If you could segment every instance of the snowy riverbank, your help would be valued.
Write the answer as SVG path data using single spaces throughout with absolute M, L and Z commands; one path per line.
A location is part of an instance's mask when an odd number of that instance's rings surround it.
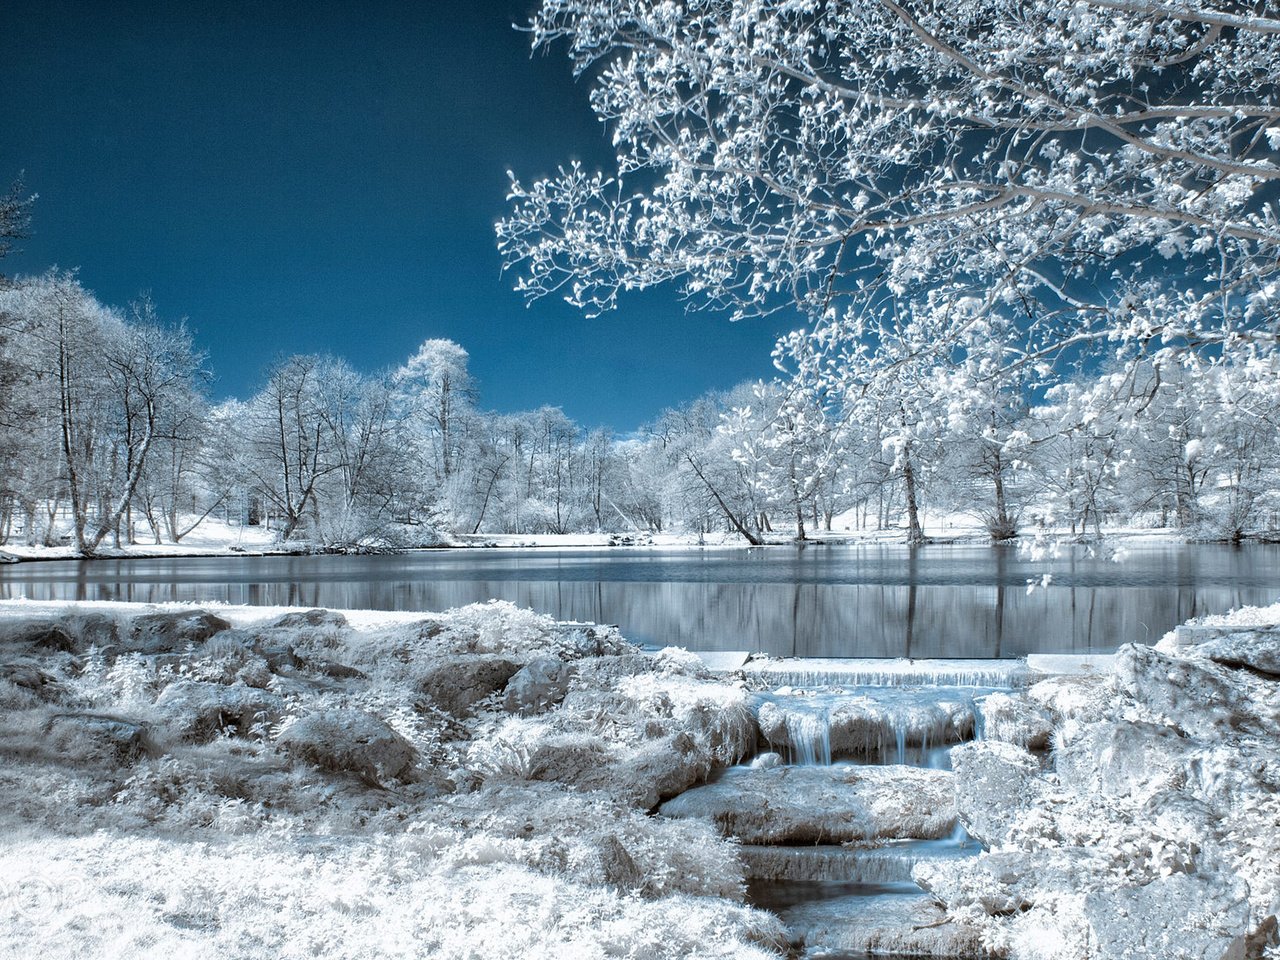
M 458 535 L 434 547 L 394 550 L 386 549 L 379 552 L 413 552 L 417 549 L 438 550 L 469 549 L 654 549 L 745 548 L 750 544 L 733 533 L 706 534 L 686 533 L 631 534 L 581 533 L 576 534 L 500 534 Z M 242 526 L 207 520 L 179 543 L 143 542 L 101 547 L 94 559 L 130 559 L 280 555 L 295 555 L 329 551 L 304 542 L 280 542 L 271 530 L 258 526 Z M 982 524 L 949 513 L 932 519 L 925 527 L 931 544 L 990 544 L 990 537 Z M 859 530 L 854 529 L 808 532 L 807 545 L 903 545 L 906 530 L 895 528 Z M 1187 542 L 1185 530 L 1136 527 L 1103 527 L 1103 536 L 1109 545 L 1119 547 Z M 51 546 L 11 543 L 0 546 L 0 563 L 52 560 L 85 560 L 70 544 Z M 1031 529 L 1009 543 L 1033 544 L 1037 540 L 1052 544 L 1072 543 L 1076 538 L 1069 529 Z M 795 546 L 798 542 L 783 533 L 767 537 L 763 546 Z
M 825 943 L 907 943 L 934 956 L 998 955 L 1023 960 L 1261 956 L 1280 892 L 1280 727 L 1280 607 L 1242 611 L 1166 638 L 1159 648 L 1125 647 L 1114 661 L 1043 665 L 1074 674 L 1050 677 L 1020 662 L 809 663 L 804 673 L 782 661 L 725 662 L 722 674 L 681 650 L 642 654 L 610 628 L 562 623 L 498 602 L 438 614 L 308 611 L 285 608 L 0 601 L 0 954 L 45 956 L 342 957 L 768 957 Z M 924 894 L 864 899 L 855 918 L 837 901 L 770 913 L 746 904 L 750 877 L 878 875 L 910 887 L 911 866 Z M 957 852 L 944 841 L 960 823 L 987 848 Z M 794 844 L 824 845 L 821 865 Z

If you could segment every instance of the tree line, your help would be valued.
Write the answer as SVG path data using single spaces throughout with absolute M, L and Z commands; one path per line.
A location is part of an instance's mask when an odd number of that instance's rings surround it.
M 826 385 L 804 372 L 808 337 L 780 344 L 778 361 L 792 374 L 708 394 L 663 412 L 633 435 L 586 428 L 553 406 L 511 414 L 483 410 L 463 347 L 433 338 L 397 368 L 370 375 L 333 356 L 299 355 L 274 363 L 251 398 L 212 403 L 204 361 L 183 324 L 166 322 L 146 296 L 119 310 L 101 304 L 72 271 L 54 271 L 4 282 L 0 304 L 0 543 L 56 544 L 69 539 L 84 556 L 132 543 L 178 543 L 210 515 L 268 526 L 282 539 L 331 548 L 427 546 L 465 536 L 579 533 L 733 535 L 754 543 L 844 528 L 899 530 L 906 539 L 922 539 L 924 511 L 963 513 L 982 521 L 994 540 L 1050 524 L 1093 536 L 1117 521 L 1175 528 L 1193 536 L 1234 539 L 1275 526 L 1280 506 L 1280 389 L 1274 362 L 1121 365 L 1039 389 L 1031 376 L 997 375 L 1001 339 L 988 330 L 975 332 L 973 351 L 961 360 L 896 366 L 862 390 Z

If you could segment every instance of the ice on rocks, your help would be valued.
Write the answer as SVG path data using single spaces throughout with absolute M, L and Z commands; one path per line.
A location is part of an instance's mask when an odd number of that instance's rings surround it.
M 723 833 L 751 844 L 776 844 L 831 843 L 890 838 L 933 839 L 949 836 L 955 825 L 955 803 L 950 772 L 897 766 L 861 766 L 839 764 L 827 766 L 755 768 L 739 767 L 728 770 L 716 782 L 699 786 L 661 805 L 663 816 L 704 818 L 714 821 Z

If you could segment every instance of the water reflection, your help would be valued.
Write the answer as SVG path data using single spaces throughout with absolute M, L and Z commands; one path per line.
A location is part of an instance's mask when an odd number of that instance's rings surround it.
M 932 546 L 913 550 L 897 546 L 688 550 L 453 551 L 379 557 L 268 557 L 32 563 L 0 568 L 0 596 L 50 599 L 159 601 L 218 600 L 232 603 L 431 611 L 490 598 L 506 599 L 559 617 L 619 624 L 631 639 L 707 650 L 752 649 L 779 655 L 832 656 L 1000 657 L 1037 652 L 1107 652 L 1126 641 L 1150 642 L 1187 617 L 1280 599 L 1280 546 L 1196 546 L 1137 548 L 1119 565 L 1074 552 L 1048 566 L 1023 559 L 1011 548 Z M 1052 572 L 1052 585 L 1027 593 L 1026 582 Z

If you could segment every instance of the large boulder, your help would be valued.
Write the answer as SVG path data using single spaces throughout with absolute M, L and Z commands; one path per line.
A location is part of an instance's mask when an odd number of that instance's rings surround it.
M 61 698 L 63 690 L 62 686 L 54 675 L 41 668 L 35 660 L 28 658 L 20 658 L 15 660 L 0 663 L 0 683 L 7 683 L 23 692 L 24 699 L 28 695 L 36 701 L 43 702 L 54 702 Z
M 152 752 L 153 746 L 148 728 L 143 721 L 108 713 L 92 712 L 68 712 L 54 714 L 45 724 L 45 733 L 57 753 L 81 757 L 93 756 L 121 763 L 131 763 Z
M 1102 797 L 1133 796 L 1140 800 L 1182 781 L 1185 768 L 1196 753 L 1197 744 L 1166 726 L 1137 721 L 1088 724 L 1076 735 L 1060 744 L 1055 755 L 1055 767 L 1060 783 L 1078 793 Z
M 76 654 L 84 652 L 85 647 L 80 638 L 64 622 L 49 620 L 0 621 L 0 644 L 13 645 L 41 653 L 55 653 L 59 652 Z
M 695 817 L 713 820 L 724 834 L 752 844 L 836 843 L 891 838 L 935 839 L 950 835 L 956 823 L 955 800 L 951 774 L 947 771 L 897 766 L 860 766 L 840 764 L 829 766 L 738 767 L 729 769 L 716 782 L 696 787 L 661 805 L 661 814 L 672 817 Z
M 519 664 L 498 656 L 488 655 L 457 655 L 438 658 L 419 679 L 418 687 L 442 709 L 456 717 L 464 717 L 472 713 L 476 703 L 497 692 L 501 691 L 520 668 Z
M 608 769 L 602 769 L 582 780 L 580 785 L 589 789 L 605 789 L 641 810 L 653 810 L 664 800 L 680 795 L 705 779 L 711 772 L 712 762 L 708 754 L 700 749 L 691 734 L 684 732 L 641 744 Z
M 958 745 L 950 754 L 955 777 L 955 802 L 960 820 L 971 835 L 989 848 L 1005 842 L 1014 823 L 1043 793 L 1045 782 L 1040 775 L 1040 762 L 1023 748 L 993 740 Z
M 1280 627 L 1263 630 L 1244 631 L 1217 637 L 1195 646 L 1189 652 L 1229 667 L 1250 669 L 1280 680 Z
M 270 629 L 310 630 L 321 629 L 340 629 L 348 626 L 348 621 L 345 615 L 337 611 L 318 608 L 287 613 L 277 618 L 265 626 Z
M 1249 924 L 1248 889 L 1241 881 L 1199 871 L 1195 874 L 1177 873 L 1157 879 L 1144 886 L 1093 891 L 1084 900 L 1084 912 L 1099 956 L 1113 960 L 1224 960 L 1244 957 Z
M 192 742 L 208 742 L 224 732 L 246 737 L 256 726 L 277 722 L 284 713 L 284 703 L 281 698 L 265 690 L 239 684 L 227 685 L 203 681 L 183 680 L 169 684 L 158 697 L 156 705 L 168 725 L 180 738 Z
M 551 708 L 564 699 L 573 677 L 572 667 L 555 657 L 545 656 L 533 659 L 511 677 L 505 688 L 504 706 L 510 713 L 535 714 Z
M 1208 740 L 1235 735 L 1273 737 L 1280 734 L 1280 686 L 1256 679 L 1208 660 L 1173 657 L 1146 646 L 1131 644 L 1120 648 L 1115 659 L 1115 675 L 1123 690 L 1170 725 L 1196 737 Z
M 1106 884 L 1108 873 L 1115 865 L 1103 851 L 1071 846 L 1046 847 L 1037 850 L 1007 849 L 985 853 L 977 857 L 923 859 L 913 867 L 912 876 L 916 883 L 952 913 L 970 913 L 974 910 L 990 915 L 1005 915 L 1028 909 L 1044 899 L 1050 901 L 1066 892 L 1084 891 Z
M 142 615 L 133 621 L 129 637 L 122 643 L 126 651 L 148 655 L 179 651 L 188 646 L 200 645 L 216 634 L 230 628 L 229 622 L 207 611 L 177 611 Z
M 392 780 L 409 778 L 416 760 L 416 751 L 410 742 L 379 718 L 359 710 L 330 710 L 311 714 L 290 724 L 279 735 L 276 742 L 290 756 L 329 771 L 354 774 L 371 784 L 382 785 Z

